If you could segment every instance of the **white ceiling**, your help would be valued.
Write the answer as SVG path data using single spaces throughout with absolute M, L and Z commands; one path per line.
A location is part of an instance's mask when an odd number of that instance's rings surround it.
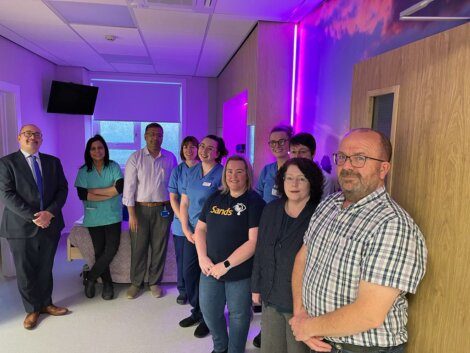
M 259 20 L 287 22 L 297 22 L 324 0 L 60 0 L 0 0 L 0 35 L 49 60 L 58 65 L 83 67 L 91 71 L 146 73 L 216 77 L 230 59 Z M 114 41 L 105 40 L 106 34 L 117 37 Z

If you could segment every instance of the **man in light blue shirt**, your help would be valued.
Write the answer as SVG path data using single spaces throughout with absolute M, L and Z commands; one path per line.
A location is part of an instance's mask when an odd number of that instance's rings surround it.
M 162 290 L 158 284 L 162 277 L 165 263 L 167 243 L 173 214 L 169 201 L 168 184 L 172 169 L 177 165 L 176 157 L 169 151 L 161 148 L 163 140 L 163 127 L 156 123 L 150 123 L 145 130 L 146 147 L 132 154 L 126 164 L 124 181 L 123 204 L 127 206 L 129 213 L 129 228 L 131 236 L 131 285 L 127 292 L 127 298 L 132 299 L 138 295 L 142 286 L 147 268 L 148 250 L 151 249 L 151 257 L 148 269 L 148 281 L 152 295 L 157 298 L 163 295 Z

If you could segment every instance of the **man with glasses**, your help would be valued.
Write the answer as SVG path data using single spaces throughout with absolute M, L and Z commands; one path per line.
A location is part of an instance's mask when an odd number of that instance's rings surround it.
M 36 125 L 29 124 L 22 127 L 18 136 L 20 150 L 0 159 L 0 201 L 5 205 L 0 228 L 0 236 L 7 238 L 15 264 L 18 287 L 27 314 L 23 324 L 24 328 L 29 330 L 36 327 L 40 313 L 44 313 L 55 316 L 60 316 L 67 313 L 68 309 L 55 306 L 52 302 L 53 279 L 52 274 L 53 263 L 61 231 L 64 227 L 64 223 L 61 210 L 65 203 L 68 191 L 68 185 L 60 161 L 56 157 L 38 152 L 43 140 L 43 136 L 40 129 Z
M 301 249 L 297 255 L 293 272 L 292 284 L 294 301 L 294 317 L 289 321 L 296 340 L 305 342 L 309 347 L 318 352 L 363 352 L 376 353 L 380 352 L 401 353 L 407 340 L 407 293 L 414 293 L 425 272 L 427 252 L 423 235 L 411 217 L 385 191 L 385 178 L 389 171 L 392 148 L 390 142 L 382 133 L 369 129 L 355 129 L 348 133 L 340 143 L 339 151 L 333 155 L 342 192 L 333 195 L 320 204 L 313 215 Z
M 290 146 L 289 146 L 291 158 L 305 158 L 313 161 L 315 156 L 316 148 L 316 142 L 314 137 L 309 133 L 302 132 L 294 135 L 290 140 Z M 322 188 L 323 190 L 322 199 L 326 198 L 327 196 L 336 191 L 336 184 L 333 178 L 327 173 L 322 169 L 321 169 L 324 179 Z
M 127 206 L 129 213 L 129 227 L 131 238 L 131 285 L 127 291 L 126 295 L 128 299 L 135 299 L 140 292 L 148 267 L 148 283 L 152 295 L 157 298 L 161 297 L 164 293 L 159 285 L 163 273 L 166 256 L 167 244 L 173 213 L 169 200 L 168 185 L 172 169 L 177 165 L 176 158 L 171 152 L 161 148 L 163 140 L 163 127 L 157 123 L 152 123 L 146 126 L 145 133 L 146 146 L 132 154 L 126 163 L 124 181 L 123 204 Z M 149 247 L 150 251 L 150 264 L 148 264 Z

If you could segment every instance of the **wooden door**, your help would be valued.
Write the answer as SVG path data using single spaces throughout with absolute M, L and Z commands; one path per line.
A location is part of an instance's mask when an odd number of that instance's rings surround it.
M 398 85 L 400 91 L 394 138 L 392 197 L 410 213 L 422 230 L 429 251 L 426 275 L 416 294 L 410 296 L 408 353 L 465 351 L 470 343 L 470 198 L 470 24 L 468 23 L 389 52 L 355 65 L 351 111 L 351 127 L 371 127 L 368 92 Z

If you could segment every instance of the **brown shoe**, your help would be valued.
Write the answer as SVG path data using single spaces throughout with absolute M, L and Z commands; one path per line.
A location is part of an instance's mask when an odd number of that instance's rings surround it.
M 160 286 L 156 285 L 149 285 L 150 291 L 153 297 L 158 298 L 162 297 L 164 293 L 163 294 L 163 290 Z
M 128 299 L 135 299 L 138 295 L 140 292 L 141 288 L 137 286 L 133 285 L 131 285 L 128 289 L 126 293 L 127 300 Z
M 28 313 L 26 316 L 23 324 L 25 329 L 30 330 L 36 327 L 37 323 L 40 313 L 38 312 L 31 312 L 33 313 Z
M 42 313 L 46 313 L 51 315 L 54 316 L 61 316 L 66 314 L 70 311 L 67 308 L 63 307 L 58 307 L 52 304 L 45 307 L 41 310 Z

